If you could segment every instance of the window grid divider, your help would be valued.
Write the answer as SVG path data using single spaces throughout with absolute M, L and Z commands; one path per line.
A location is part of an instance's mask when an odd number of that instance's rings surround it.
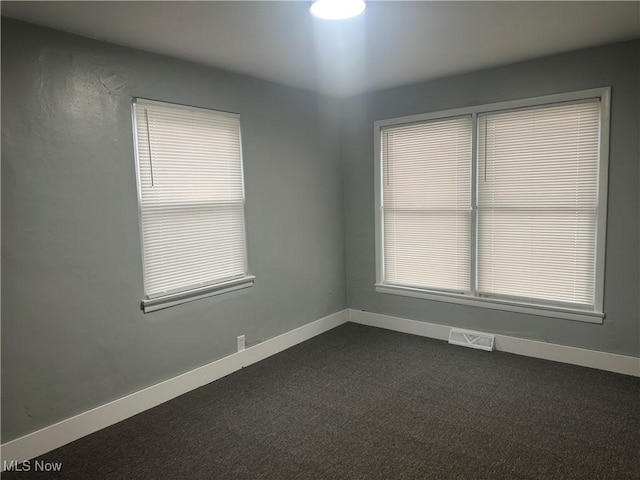
M 478 144 L 477 146 L 478 132 L 478 117 L 476 111 L 472 115 L 472 142 L 471 193 L 471 223 L 470 256 L 471 260 L 470 265 L 470 297 L 477 297 L 477 270 L 478 266 L 477 261 L 477 231 L 478 227 L 477 222 L 477 181 L 478 175 L 477 156 Z

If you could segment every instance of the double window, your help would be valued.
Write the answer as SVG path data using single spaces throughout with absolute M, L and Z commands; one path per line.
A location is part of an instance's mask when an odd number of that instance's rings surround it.
M 377 291 L 601 323 L 602 316 L 608 149 L 609 89 L 597 89 L 579 92 L 376 122 Z
M 253 279 L 247 272 L 247 267 L 242 160 L 239 115 L 145 100 L 135 99 L 133 106 L 134 132 L 142 240 L 145 296 L 142 305 L 145 312 L 151 311 L 205 296 L 251 286 Z

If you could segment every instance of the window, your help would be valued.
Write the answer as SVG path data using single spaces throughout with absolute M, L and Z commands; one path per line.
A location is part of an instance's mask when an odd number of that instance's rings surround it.
M 377 291 L 584 321 L 601 322 L 603 317 L 603 286 L 608 152 L 609 88 L 586 91 L 376 122 L 376 199 Z
M 464 117 L 391 127 L 382 130 L 383 160 L 383 191 L 385 246 L 384 264 L 385 278 L 390 283 L 456 292 L 469 292 L 470 275 L 471 185 L 472 152 L 471 117 Z
M 139 99 L 133 103 L 133 115 L 143 257 L 145 298 L 142 302 L 143 311 L 148 312 L 207 296 L 250 286 L 254 278 L 248 275 L 245 236 L 244 193 L 239 115 Z

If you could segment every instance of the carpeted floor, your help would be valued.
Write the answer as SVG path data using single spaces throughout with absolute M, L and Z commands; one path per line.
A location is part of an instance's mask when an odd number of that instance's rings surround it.
M 498 352 L 486 352 L 448 345 L 444 342 L 348 323 L 255 365 L 40 457 L 39 461 L 62 462 L 61 473 L 3 472 L 3 480 L 36 478 L 97 480 L 104 479 L 467 479 L 554 479 L 605 480 L 640 479 L 640 379 Z

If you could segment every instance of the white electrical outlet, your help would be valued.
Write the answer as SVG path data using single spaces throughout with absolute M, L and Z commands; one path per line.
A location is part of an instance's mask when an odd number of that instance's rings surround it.
M 238 352 L 244 350 L 245 350 L 245 335 L 241 335 L 237 337 L 237 350 Z

